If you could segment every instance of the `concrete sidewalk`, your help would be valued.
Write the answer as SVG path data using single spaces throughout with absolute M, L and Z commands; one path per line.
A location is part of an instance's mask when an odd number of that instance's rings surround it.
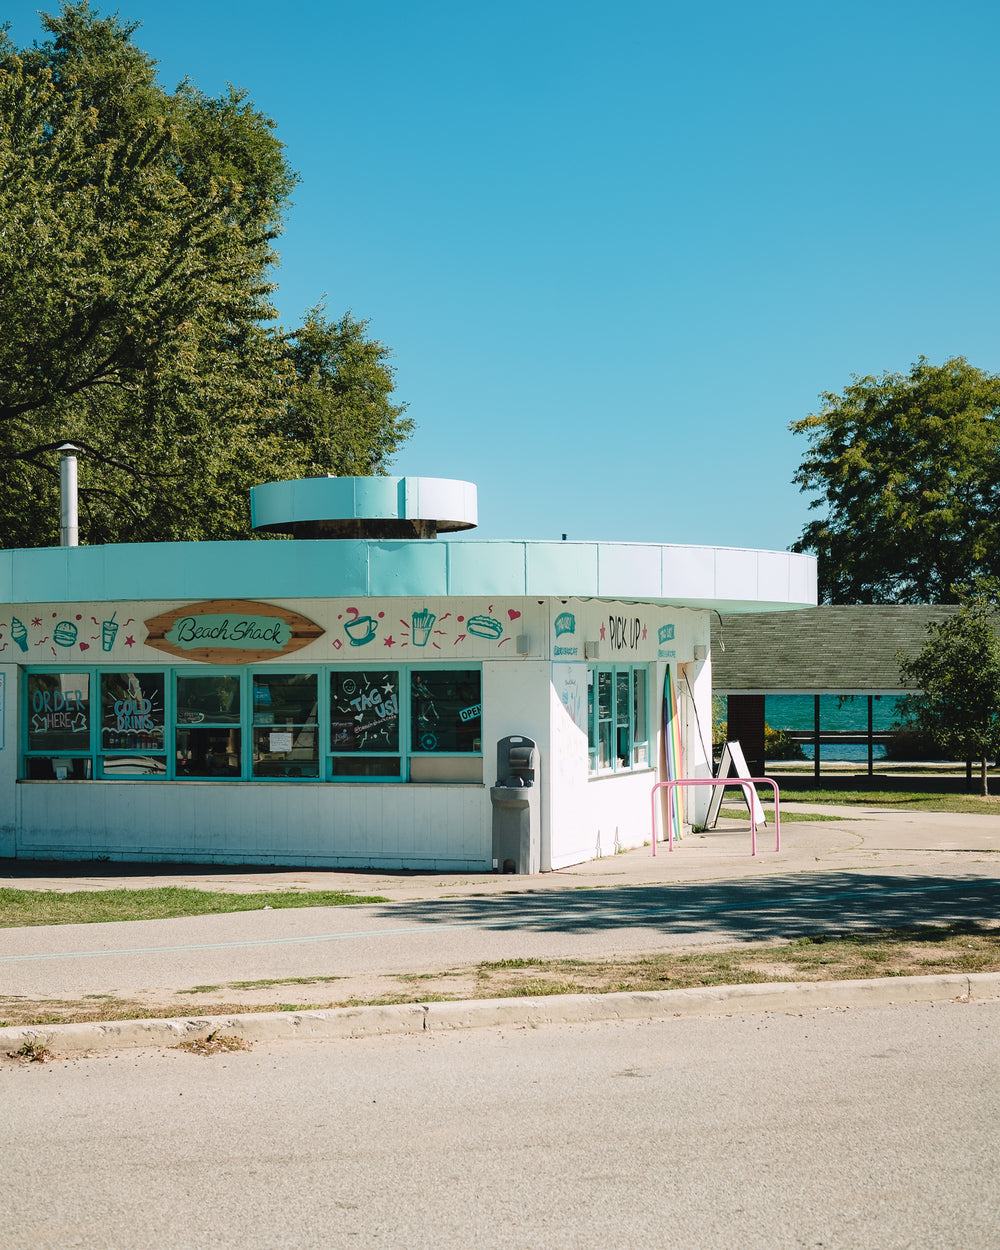
M 757 856 L 752 856 L 749 820 L 720 820 L 717 830 L 687 834 L 670 853 L 666 843 L 658 844 L 655 857 L 647 845 L 556 871 L 528 876 L 370 870 L 338 870 L 308 867 L 290 869 L 251 865 L 141 864 L 0 860 L 0 884 L 19 889 L 65 891 L 181 886 L 224 892 L 339 890 L 403 901 L 449 897 L 588 888 L 638 886 L 745 878 L 803 872 L 878 872 L 903 869 L 916 873 L 1000 873 L 1000 800 L 995 815 L 889 811 L 875 808 L 795 805 L 795 813 L 835 816 L 838 820 L 783 821 L 780 830 L 781 851 L 776 851 L 773 821 L 757 831 Z

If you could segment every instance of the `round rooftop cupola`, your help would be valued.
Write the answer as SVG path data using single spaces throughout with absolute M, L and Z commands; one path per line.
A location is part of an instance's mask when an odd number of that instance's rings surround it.
M 290 534 L 295 538 L 395 540 L 436 538 L 437 534 L 474 528 L 478 521 L 476 485 L 460 480 L 418 477 L 324 477 L 267 483 L 251 489 L 251 515 L 253 528 L 264 532 Z

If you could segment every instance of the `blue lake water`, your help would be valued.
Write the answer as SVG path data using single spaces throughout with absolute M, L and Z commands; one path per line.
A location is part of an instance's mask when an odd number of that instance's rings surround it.
M 765 698 L 765 722 L 773 729 L 812 731 L 814 727 L 814 697 L 806 695 L 774 695 Z M 867 697 L 861 696 L 843 698 L 833 695 L 820 696 L 820 730 L 866 732 L 868 727 Z M 878 732 L 892 729 L 902 718 L 900 710 L 901 698 L 893 695 L 873 698 L 873 729 Z M 821 749 L 821 758 L 825 760 L 867 761 L 867 744 L 845 744 L 836 746 L 826 745 Z M 874 759 L 884 759 L 884 747 L 876 743 L 873 753 Z M 811 744 L 802 744 L 803 753 L 810 759 L 814 758 Z

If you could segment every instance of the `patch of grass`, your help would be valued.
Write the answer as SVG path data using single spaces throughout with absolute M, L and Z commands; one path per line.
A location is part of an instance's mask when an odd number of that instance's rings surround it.
M 439 980 L 451 977 L 459 977 L 465 975 L 466 970 L 459 968 L 445 970 L 438 972 L 418 973 L 396 974 L 396 979 L 404 983 L 414 983 L 422 981 Z
M 400 993 L 379 995 L 371 997 L 352 997 L 342 1002 L 330 1004 L 331 1007 L 386 1006 L 404 1005 L 409 1004 L 454 1001 L 460 1001 L 465 995 L 450 995 L 433 993 L 417 996 Z
M 335 975 L 307 976 L 263 979 L 246 981 L 235 981 L 227 983 L 226 988 L 241 990 L 261 988 L 277 985 L 304 985 L 329 983 L 343 979 L 341 975 Z
M 519 958 L 513 958 L 503 960 L 482 962 L 478 966 L 480 970 L 485 971 L 505 970 L 526 968 L 538 966 L 538 961 L 529 959 Z
M 985 796 L 937 792 L 892 790 L 844 790 L 832 788 L 781 792 L 782 821 L 786 820 L 785 807 L 787 803 L 798 803 L 868 807 L 895 810 L 933 811 L 965 814 L 1000 815 L 1000 795 Z
M 0 927 L 10 927 L 155 919 L 273 909 L 308 907 L 326 907 L 389 902 L 384 896 L 353 894 L 341 891 L 289 891 L 237 894 L 178 887 L 147 888 L 65 892 L 21 890 L 0 887 Z
M 634 991 L 783 981 L 862 979 L 890 975 L 919 975 L 925 973 L 1000 971 L 1000 924 L 964 923 L 856 933 L 822 933 L 783 944 L 749 945 L 721 950 L 657 954 L 638 959 L 609 961 L 521 960 L 486 962 L 477 965 L 477 995 L 489 997 L 554 991 L 535 987 L 558 984 L 561 976 L 566 987 L 559 992 L 612 992 L 626 988 Z
M 587 993 L 590 989 L 585 985 L 565 980 L 535 978 L 507 987 L 503 993 L 496 995 L 498 997 L 517 997 L 524 996 L 529 997 Z
M 224 989 L 237 990 L 250 990 L 282 985 L 308 985 L 329 983 L 343 979 L 340 975 L 309 976 L 278 978 L 265 978 L 254 980 L 236 981 L 215 985 L 202 985 L 174 991 L 178 994 L 190 995 L 202 993 L 214 993 Z
M 782 799 L 780 819 L 782 824 L 788 823 L 844 820 L 845 817 L 823 813 L 807 813 L 786 809 L 787 800 Z M 722 807 L 719 813 L 720 817 L 749 821 L 749 814 L 746 808 L 730 808 Z M 764 802 L 765 815 L 769 808 L 773 813 L 773 801 L 770 805 Z

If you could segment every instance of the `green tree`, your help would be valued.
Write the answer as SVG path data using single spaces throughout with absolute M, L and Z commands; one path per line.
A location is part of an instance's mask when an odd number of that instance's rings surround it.
M 993 624 L 996 608 L 995 596 L 980 592 L 965 596 L 958 612 L 945 621 L 930 624 L 928 641 L 914 658 L 900 654 L 900 672 L 903 685 L 920 690 L 905 699 L 901 712 L 908 725 L 932 740 L 948 758 L 980 760 L 981 794 L 988 795 L 987 760 L 1000 752 L 1000 643 Z
M 810 507 L 826 511 L 822 518 L 809 523 L 792 550 L 818 554 L 820 600 L 833 603 L 955 603 L 954 585 L 1000 572 L 1000 379 L 956 358 L 934 367 L 921 357 L 908 373 L 856 378 L 842 395 L 824 394 L 821 411 L 791 424 L 792 431 L 806 435 L 811 445 L 794 479 L 804 491 L 820 492 Z
M 412 427 L 412 421 L 404 416 L 404 407 L 390 401 L 394 378 L 388 360 L 391 353 L 383 343 L 367 337 L 368 323 L 353 318 L 349 311 L 340 320 L 329 320 L 321 304 L 309 311 L 301 328 L 287 339 L 287 354 L 294 370 L 288 400 L 285 433 L 292 442 L 303 450 L 304 472 L 307 477 L 332 472 L 348 476 L 381 474 Z
M 29 546 L 54 541 L 58 528 L 58 466 L 52 448 L 68 440 L 86 449 L 81 468 L 81 530 L 89 542 L 244 537 L 250 534 L 248 490 L 254 483 L 311 472 L 345 472 L 361 462 L 380 472 L 410 426 L 389 399 L 394 385 L 386 347 L 366 340 L 364 321 L 325 322 L 315 310 L 294 333 L 274 328 L 269 271 L 284 209 L 296 181 L 269 119 L 238 89 L 212 100 L 187 81 L 169 94 L 156 81 L 155 63 L 132 42 L 136 27 L 97 14 L 82 0 L 43 20 L 49 40 L 20 52 L 0 31 L 0 379 L 0 482 L 8 505 L 0 522 L 0 546 Z M 335 443 L 336 422 L 355 440 L 348 449 Z M 306 370 L 302 354 L 310 343 L 319 363 Z M 338 419 L 313 419 L 328 408 Z

